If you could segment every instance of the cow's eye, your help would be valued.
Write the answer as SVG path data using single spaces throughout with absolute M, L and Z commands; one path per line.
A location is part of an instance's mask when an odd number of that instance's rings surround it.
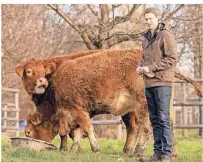
M 27 76 L 31 76 L 32 74 L 32 69 L 27 69 L 26 72 Z
M 31 70 L 28 70 L 26 71 L 28 75 L 29 74 L 31 73 Z

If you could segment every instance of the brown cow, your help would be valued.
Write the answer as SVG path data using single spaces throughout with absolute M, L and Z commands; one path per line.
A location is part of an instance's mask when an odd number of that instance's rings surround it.
M 46 72 L 47 68 L 47 67 L 51 67 L 51 70 L 55 68 L 55 66 L 58 67 L 63 61 L 68 59 L 72 59 L 93 53 L 98 52 L 98 50 L 93 50 L 95 51 L 90 51 L 68 55 L 68 56 L 50 58 L 41 60 L 30 60 L 26 62 L 24 66 L 20 66 L 16 68 L 16 72 L 22 76 L 23 84 L 26 90 L 29 94 L 32 94 L 32 99 L 34 102 L 37 108 L 40 113 L 45 114 L 45 121 L 50 118 L 51 114 L 55 113 L 56 108 L 55 107 L 54 90 L 49 85 L 47 88 L 47 83 L 46 80 L 41 77 L 45 74 L 41 72 Z M 134 137 L 136 132 L 137 132 L 136 128 L 137 124 L 133 123 L 134 121 L 134 113 L 129 113 L 121 117 L 122 118 L 127 128 L 127 138 L 126 143 L 124 148 L 124 152 L 132 152 L 134 141 Z M 98 109 L 91 112 L 92 116 L 96 115 L 97 114 L 101 114 L 108 113 L 104 111 L 106 110 Z M 29 125 L 26 130 L 26 135 L 31 137 L 36 138 L 35 136 L 31 136 L 30 131 L 31 133 L 30 128 L 34 128 Z M 35 94 L 36 92 L 41 93 L 45 91 L 40 92 L 40 89 L 43 89 L 43 86 L 46 87 L 46 93 L 40 94 Z M 65 144 L 62 147 L 62 145 L 59 147 L 65 150 L 67 149 Z M 51 76 L 51 74 L 45 77 L 47 77 L 48 80 Z M 41 138 L 41 140 L 46 140 L 46 138 Z M 38 127 L 38 124 L 33 126 Z M 36 74 L 33 77 L 32 74 Z M 103 50 L 99 50 L 100 52 Z M 48 139 L 50 139 L 49 136 Z M 35 86 L 37 87 L 32 87 Z M 42 132 L 37 132 L 40 133 Z

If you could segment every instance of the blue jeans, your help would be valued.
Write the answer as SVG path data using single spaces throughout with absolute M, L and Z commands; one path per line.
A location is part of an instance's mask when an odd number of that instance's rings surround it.
M 145 90 L 145 94 L 147 99 L 149 114 L 150 121 L 152 125 L 153 130 L 154 144 L 154 154 L 161 155 L 166 155 L 171 156 L 172 152 L 172 143 L 171 134 L 170 117 L 170 113 L 169 111 L 170 107 L 171 91 L 171 87 L 169 86 L 164 86 L 162 87 L 156 87 L 146 88 Z

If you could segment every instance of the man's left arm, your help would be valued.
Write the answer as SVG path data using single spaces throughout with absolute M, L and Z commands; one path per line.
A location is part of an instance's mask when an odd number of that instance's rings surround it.
M 153 72 L 162 70 L 167 69 L 176 65 L 177 59 L 177 43 L 175 39 L 175 38 L 172 33 L 168 32 L 167 31 L 164 35 L 163 44 L 164 42 L 164 47 L 165 57 L 160 60 L 155 62 L 152 64 L 148 66 L 149 70 L 149 72 Z

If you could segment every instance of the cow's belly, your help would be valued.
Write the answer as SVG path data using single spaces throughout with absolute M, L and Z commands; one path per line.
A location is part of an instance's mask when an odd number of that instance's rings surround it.
M 109 112 L 112 114 L 117 116 L 118 115 L 123 115 L 131 111 L 134 111 L 135 107 L 137 108 L 141 106 L 139 102 L 135 100 L 135 98 L 129 93 L 125 91 L 119 91 L 121 92 L 116 92 L 115 97 L 114 95 L 113 99 L 109 99 L 108 98 L 107 103 L 109 106 Z

